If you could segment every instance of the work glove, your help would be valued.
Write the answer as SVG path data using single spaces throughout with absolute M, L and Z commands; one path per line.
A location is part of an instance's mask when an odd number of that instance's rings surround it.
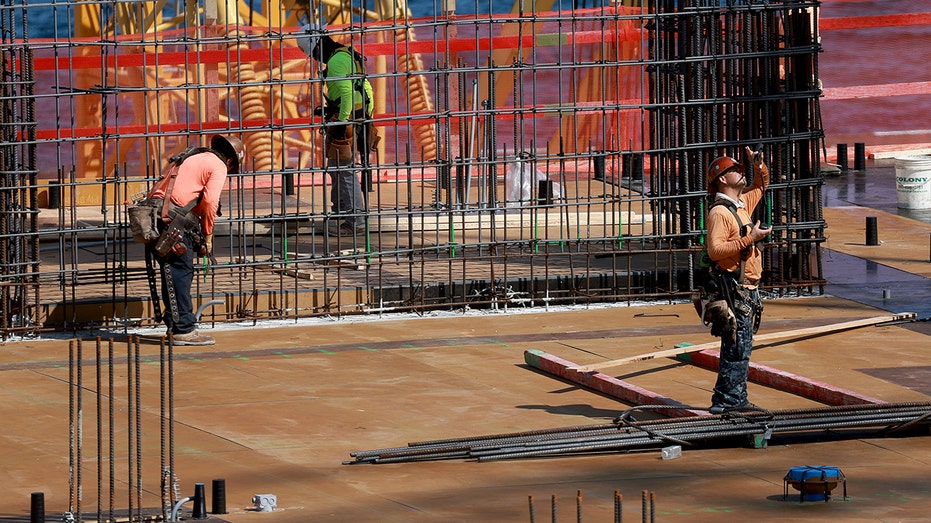
M 217 263 L 216 259 L 213 252 L 213 234 L 205 235 L 201 246 L 199 252 L 200 255 L 206 257 L 208 261 L 209 265 L 216 265 Z
M 737 331 L 736 319 L 725 300 L 715 300 L 707 304 L 704 311 L 703 322 L 707 325 L 711 325 L 711 335 L 719 337 L 732 343 L 736 341 L 736 329 Z
M 209 234 L 204 236 L 200 251 L 200 255 L 208 255 L 213 253 L 213 234 Z

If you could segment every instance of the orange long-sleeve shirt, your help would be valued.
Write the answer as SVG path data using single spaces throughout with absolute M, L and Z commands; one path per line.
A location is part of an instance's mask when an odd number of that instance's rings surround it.
M 179 167 L 171 194 L 171 201 L 176 205 L 183 206 L 202 195 L 203 199 L 192 209 L 201 219 L 201 226 L 203 234 L 212 234 L 219 206 L 221 194 L 227 178 L 227 166 L 217 155 L 211 152 L 204 152 L 188 157 Z M 154 191 L 153 197 L 164 198 L 165 189 L 159 188 Z
M 762 254 L 752 242 L 750 236 L 741 236 L 738 224 L 730 210 L 722 204 L 711 208 L 708 215 L 707 234 L 708 253 L 711 259 L 716 262 L 720 268 L 732 272 L 738 270 L 741 259 L 741 252 L 749 246 L 750 252 L 745 264 L 744 271 L 746 281 L 754 285 L 762 276 Z M 754 178 L 754 185 L 739 197 L 745 206 L 737 208 L 737 213 L 744 225 L 752 226 L 751 214 L 762 199 L 765 189 L 768 185 L 768 171 L 765 167 Z

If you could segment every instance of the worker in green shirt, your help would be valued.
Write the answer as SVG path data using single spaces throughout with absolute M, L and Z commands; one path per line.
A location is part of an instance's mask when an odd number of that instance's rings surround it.
M 322 25 L 309 24 L 302 27 L 296 38 L 297 45 L 311 58 L 322 66 L 321 74 L 325 81 L 324 96 L 325 106 L 314 111 L 324 117 L 324 147 L 327 163 L 327 172 L 331 179 L 331 197 L 332 210 L 339 217 L 328 222 L 326 230 L 329 235 L 354 235 L 365 231 L 366 205 L 359 176 L 355 169 L 355 157 L 358 152 L 363 169 L 369 169 L 369 153 L 375 148 L 379 139 L 376 128 L 371 121 L 373 110 L 373 91 L 370 82 L 365 78 L 364 57 L 350 46 L 337 43 Z

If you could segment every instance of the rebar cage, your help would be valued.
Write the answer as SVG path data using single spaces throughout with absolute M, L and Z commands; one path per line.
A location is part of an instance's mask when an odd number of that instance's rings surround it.
M 479 13 L 479 4 L 420 18 L 395 5 L 353 3 L 341 12 L 310 4 L 291 10 L 274 2 L 234 12 L 211 1 L 157 7 L 150 1 L 5 2 L 0 5 L 3 74 L 0 205 L 0 333 L 153 325 L 153 310 L 141 244 L 133 242 L 125 213 L 134 196 L 150 188 L 171 155 L 220 133 L 240 136 L 247 148 L 246 166 L 228 179 L 214 241 L 219 265 L 198 267 L 193 292 L 207 322 L 476 307 L 523 307 L 649 299 L 679 300 L 691 293 L 696 256 L 703 246 L 706 165 L 719 154 L 737 155 L 743 146 L 761 147 L 770 166 L 771 184 L 757 217 L 774 228 L 764 247 L 764 288 L 780 293 L 821 291 L 820 247 L 825 226 L 821 212 L 818 1 L 676 1 L 528 10 L 520 4 L 509 14 Z M 365 55 L 365 74 L 376 90 L 373 122 L 383 139 L 357 169 L 366 189 L 365 233 L 352 236 L 327 236 L 325 227 L 333 217 L 320 134 L 326 125 L 313 109 L 321 104 L 322 79 L 318 66 L 295 45 L 297 28 L 309 20 L 325 21 L 332 36 Z M 29 37 L 36 18 L 50 11 L 66 33 Z

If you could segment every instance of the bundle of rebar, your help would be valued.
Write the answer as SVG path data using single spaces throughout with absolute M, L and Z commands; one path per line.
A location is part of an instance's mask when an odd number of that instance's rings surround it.
M 464 459 L 474 459 L 480 462 L 520 458 L 568 455 L 655 448 L 673 444 L 696 448 L 707 442 L 744 437 L 762 437 L 767 441 L 773 436 L 820 432 L 829 437 L 843 430 L 855 430 L 878 436 L 904 433 L 908 430 L 927 427 L 931 420 L 931 403 L 886 403 L 772 411 L 757 408 L 714 415 L 671 419 L 632 421 L 632 411 L 649 410 L 649 406 L 632 409 L 619 416 L 613 423 L 573 426 L 541 430 L 410 443 L 406 446 L 349 453 L 354 459 L 343 464 L 370 463 L 388 463 Z

